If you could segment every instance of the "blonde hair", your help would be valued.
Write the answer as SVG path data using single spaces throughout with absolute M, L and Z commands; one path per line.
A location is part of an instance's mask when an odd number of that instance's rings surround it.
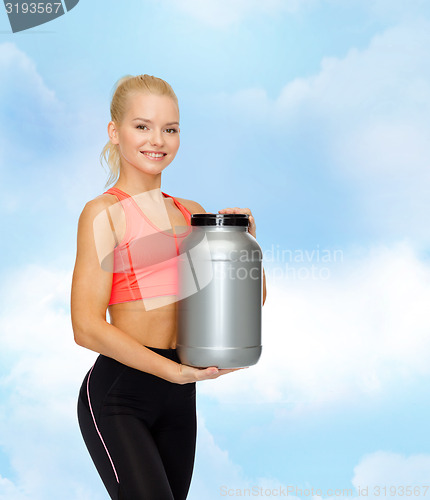
M 127 109 L 128 101 L 128 97 L 135 92 L 142 92 L 146 94 L 165 95 L 171 97 L 177 105 L 179 111 L 178 99 L 172 88 L 168 83 L 161 79 L 150 75 L 145 74 L 135 76 L 131 75 L 127 75 L 119 79 L 115 85 L 110 107 L 111 120 L 117 125 L 121 124 Z M 110 174 L 105 186 L 106 187 L 114 182 L 118 179 L 120 172 L 120 161 L 119 146 L 113 143 L 109 140 L 104 147 L 100 155 L 100 161 L 103 167 L 103 159 L 107 164 Z

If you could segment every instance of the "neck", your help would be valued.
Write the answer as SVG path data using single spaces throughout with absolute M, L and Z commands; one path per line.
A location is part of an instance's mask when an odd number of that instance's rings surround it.
M 125 169 L 121 168 L 119 177 L 114 186 L 132 196 L 145 192 L 151 191 L 156 192 L 161 196 L 161 172 L 157 174 L 152 175 L 137 171 L 127 172 Z

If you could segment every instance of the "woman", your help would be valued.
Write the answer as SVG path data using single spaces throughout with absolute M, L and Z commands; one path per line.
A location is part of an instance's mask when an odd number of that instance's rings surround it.
M 160 190 L 162 172 L 173 160 L 179 148 L 179 113 L 177 97 L 168 83 L 151 75 L 125 76 L 119 80 L 111 104 L 111 120 L 108 125 L 109 140 L 102 153 L 112 170 L 107 185 L 116 180 L 114 187 L 87 203 L 79 217 L 76 262 L 73 277 L 71 299 L 71 313 L 75 342 L 100 354 L 82 382 L 78 403 L 79 425 L 88 450 L 111 498 L 132 500 L 147 499 L 185 499 L 189 490 L 194 462 L 196 431 L 195 382 L 215 378 L 236 370 L 211 367 L 200 369 L 181 364 L 176 352 L 176 299 L 177 289 L 172 265 L 175 261 L 178 240 L 189 233 L 191 213 L 206 213 L 198 202 L 170 196 Z M 227 208 L 219 213 L 247 213 L 250 217 L 250 232 L 255 238 L 255 223 L 249 209 Z M 109 310 L 110 322 L 105 321 Z M 264 282 L 263 303 L 266 294 Z

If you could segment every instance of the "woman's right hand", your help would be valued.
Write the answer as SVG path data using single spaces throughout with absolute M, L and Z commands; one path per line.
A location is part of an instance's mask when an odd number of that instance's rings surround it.
M 197 368 L 182 364 L 178 364 L 179 375 L 179 379 L 177 383 L 182 384 L 190 383 L 205 380 L 211 379 L 215 379 L 225 374 L 247 368 L 249 367 L 226 369 L 219 369 L 213 366 L 206 368 Z

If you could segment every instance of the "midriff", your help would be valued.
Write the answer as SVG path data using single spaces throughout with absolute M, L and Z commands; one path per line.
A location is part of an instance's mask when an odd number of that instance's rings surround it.
M 136 339 L 140 344 L 150 347 L 156 347 L 164 349 L 176 348 L 177 328 L 176 318 L 177 304 L 174 296 L 164 296 L 109 305 L 108 310 L 110 318 L 110 323 Z M 174 302 L 168 304 L 165 302 L 169 300 Z

